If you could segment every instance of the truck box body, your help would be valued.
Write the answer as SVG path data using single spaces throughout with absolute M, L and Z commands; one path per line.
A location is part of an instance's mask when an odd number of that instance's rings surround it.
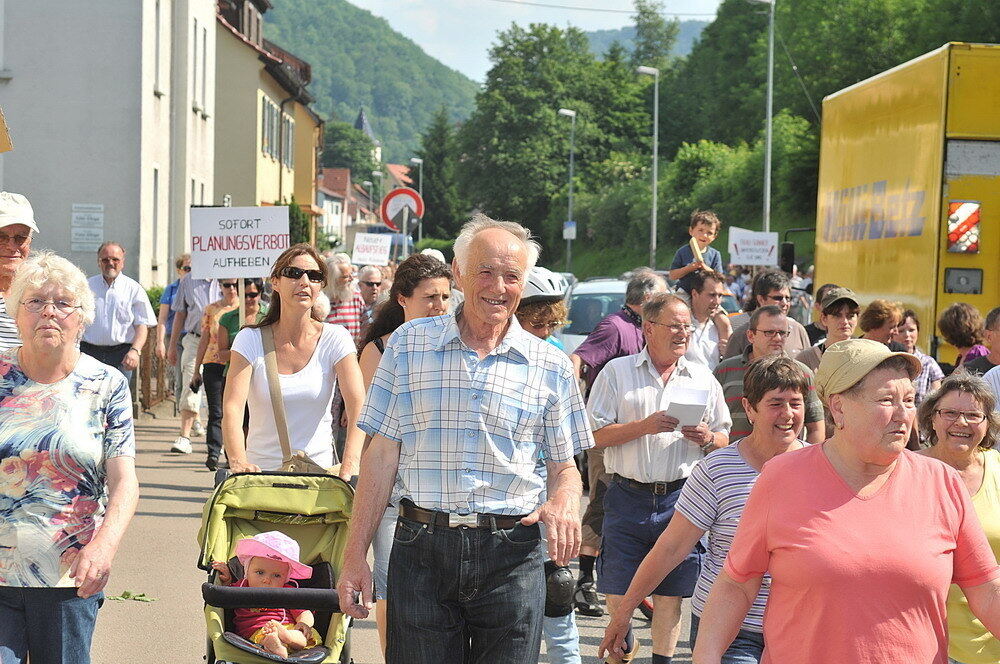
M 879 297 L 899 302 L 918 313 L 921 323 L 920 346 L 944 362 L 955 362 L 956 351 L 937 339 L 936 318 L 950 304 L 964 300 L 985 314 L 1000 301 L 1000 45 L 952 43 L 824 98 L 819 180 L 816 261 L 816 284 L 831 282 L 854 289 L 864 304 Z

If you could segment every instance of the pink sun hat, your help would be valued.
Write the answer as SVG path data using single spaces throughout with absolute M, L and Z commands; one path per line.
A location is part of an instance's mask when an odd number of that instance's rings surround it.
M 245 569 L 250 559 L 254 557 L 262 557 L 286 563 L 290 566 L 289 578 L 298 579 L 307 579 L 312 577 L 312 568 L 298 561 L 300 551 L 298 543 L 283 533 L 275 530 L 258 534 L 251 538 L 242 539 L 237 543 L 235 551 L 236 556 Z

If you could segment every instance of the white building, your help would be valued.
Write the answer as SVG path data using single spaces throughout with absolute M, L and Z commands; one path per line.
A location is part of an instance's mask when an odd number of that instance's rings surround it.
M 127 252 L 126 272 L 146 286 L 166 284 L 174 278 L 173 256 L 189 248 L 188 206 L 213 203 L 214 172 L 215 0 L 102 0 L 93 3 L 76 0 L 0 0 L 0 102 L 14 142 L 14 150 L 0 157 L 0 188 L 26 195 L 32 203 L 41 232 L 32 246 L 50 249 L 73 260 L 89 274 L 96 273 L 96 249 L 102 240 L 121 242 Z

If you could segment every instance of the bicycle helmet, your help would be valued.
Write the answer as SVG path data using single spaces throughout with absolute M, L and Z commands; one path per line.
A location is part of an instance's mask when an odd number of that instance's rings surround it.
M 567 283 L 564 277 L 545 268 L 536 266 L 529 273 L 526 285 L 523 291 L 521 302 L 526 303 L 544 301 L 558 301 L 564 299 L 567 291 Z

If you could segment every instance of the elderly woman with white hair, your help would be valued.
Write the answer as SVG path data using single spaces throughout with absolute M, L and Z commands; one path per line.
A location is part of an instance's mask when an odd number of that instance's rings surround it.
M 914 355 L 890 351 L 883 342 L 853 338 L 833 344 L 823 353 L 815 384 L 835 423 L 834 435 L 825 443 L 782 454 L 767 463 L 751 492 L 723 569 L 712 587 L 703 612 L 693 658 L 695 664 L 720 664 L 767 572 L 771 576 L 771 588 L 764 617 L 764 664 L 831 664 L 871 662 L 882 664 L 948 664 L 947 600 L 950 584 L 958 584 L 985 629 L 1000 635 L 1000 570 L 961 476 L 944 463 L 906 450 L 916 413 L 913 380 L 923 368 Z
M 93 322 L 95 303 L 84 274 L 67 260 L 47 252 L 27 260 L 19 269 L 7 295 L 23 345 L 0 352 L 0 511 L 0 658 L 5 663 L 33 662 L 87 664 L 97 614 L 118 546 L 137 505 L 138 489 L 134 466 L 135 446 L 130 393 L 120 372 L 80 352 L 77 345 L 87 324 Z

